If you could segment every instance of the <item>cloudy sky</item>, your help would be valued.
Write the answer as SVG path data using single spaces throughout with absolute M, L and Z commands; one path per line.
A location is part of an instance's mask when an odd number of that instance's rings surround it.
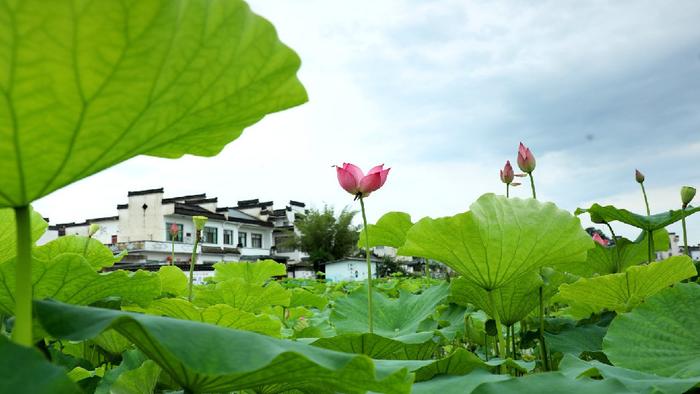
M 116 214 L 115 205 L 126 202 L 126 191 L 162 187 L 169 196 L 202 192 L 219 197 L 219 205 L 233 205 L 238 200 L 256 198 L 275 201 L 280 208 L 290 199 L 305 201 L 311 206 L 360 207 L 338 186 L 332 165 L 350 161 L 366 169 L 381 162 L 392 168 L 386 186 L 366 200 L 370 222 L 391 210 L 407 211 L 416 220 L 424 216 L 446 216 L 467 210 L 470 203 L 485 192 L 505 192 L 497 173 L 507 159 L 515 161 L 519 140 L 530 146 L 537 159 L 538 197 L 570 210 L 596 202 L 610 203 L 642 213 L 643 202 L 633 169 L 644 171 L 653 212 L 679 207 L 679 186 L 700 184 L 700 1 L 545 2 L 439 1 L 373 1 L 333 2 L 317 0 L 252 0 L 251 8 L 274 23 L 282 40 L 297 51 L 303 60 L 300 76 L 310 95 L 306 105 L 266 117 L 214 158 L 185 157 L 177 160 L 139 157 L 64 188 L 35 203 L 36 208 L 55 223 Z M 700 243 L 700 215 L 689 220 L 690 243 Z M 517 188 L 513 195 L 528 197 L 528 188 Z M 631 236 L 632 232 L 619 225 L 619 232 Z

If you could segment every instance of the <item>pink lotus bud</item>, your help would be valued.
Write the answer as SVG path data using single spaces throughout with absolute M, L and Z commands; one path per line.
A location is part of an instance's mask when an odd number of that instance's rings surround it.
M 602 246 L 608 246 L 609 241 L 604 239 L 597 233 L 593 233 L 592 238 L 593 240 Z
M 375 166 L 365 176 L 360 168 L 350 163 L 344 163 L 342 167 L 336 166 L 338 180 L 341 187 L 349 193 L 359 197 L 365 197 L 382 187 L 386 181 L 390 169 L 384 169 L 383 165 Z
M 179 227 L 176 223 L 172 223 L 169 229 L 169 233 L 170 233 L 172 239 L 178 238 L 177 237 L 180 231 Z
M 529 174 L 534 171 L 536 164 L 535 158 L 529 149 L 521 142 L 519 146 L 518 156 L 517 160 L 519 168 L 524 172 Z
M 512 167 L 509 161 L 507 161 L 504 167 L 500 172 L 500 178 L 503 183 L 510 184 L 513 182 L 514 176 L 514 172 Z
M 645 181 L 645 176 L 639 170 L 635 169 L 635 178 L 637 182 L 641 184 L 642 183 Z

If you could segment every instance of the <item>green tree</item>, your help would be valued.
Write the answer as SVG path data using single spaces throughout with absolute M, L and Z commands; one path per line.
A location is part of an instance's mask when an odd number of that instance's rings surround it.
M 359 235 L 358 228 L 351 223 L 358 211 L 352 211 L 345 207 L 336 218 L 333 207 L 325 206 L 322 210 L 311 209 L 304 215 L 299 216 L 294 223 L 301 235 L 292 237 L 294 246 L 309 254 L 309 258 L 314 266 L 314 271 L 319 271 L 323 262 L 335 260 L 351 255 L 355 250 Z

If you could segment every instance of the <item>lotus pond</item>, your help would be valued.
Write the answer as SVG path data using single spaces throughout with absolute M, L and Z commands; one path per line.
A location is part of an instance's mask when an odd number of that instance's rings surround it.
M 508 161 L 501 173 L 504 190 L 482 195 L 465 211 L 448 217 L 415 220 L 403 212 L 388 212 L 373 224 L 365 223 L 358 247 L 391 246 L 401 255 L 440 261 L 455 273 L 447 279 L 395 277 L 348 283 L 287 279 L 285 266 L 270 260 L 242 263 L 218 263 L 209 281 L 193 287 L 191 274 L 166 264 L 157 272 L 112 270 L 122 257 L 91 237 L 65 236 L 42 245 L 36 244 L 48 225 L 30 204 L 56 190 L 137 155 L 176 158 L 186 154 L 212 156 L 268 114 L 303 104 L 308 95 L 296 75 L 302 60 L 278 39 L 274 27 L 239 0 L 50 1 L 7 1 L 0 9 L 0 290 L 0 393 L 139 393 L 162 392 L 209 393 L 471 393 L 681 393 L 697 390 L 700 378 L 700 289 L 693 260 L 683 254 L 656 262 L 656 252 L 668 250 L 667 226 L 689 218 L 700 209 L 690 205 L 695 189 L 683 187 L 678 210 L 651 213 L 641 172 L 635 174 L 648 210 L 645 214 L 597 204 L 570 213 L 536 197 L 534 154 L 522 143 L 517 153 L 518 175 Z M 359 200 L 364 216 L 365 200 L 371 210 L 371 193 L 390 186 L 389 171 L 378 165 L 366 174 L 347 162 L 336 169 L 341 186 Z M 610 238 L 584 231 L 578 216 L 584 215 L 610 232 Z M 517 176 L 532 189 L 532 198 L 508 198 Z M 638 229 L 634 240 L 614 235 L 620 222 Z

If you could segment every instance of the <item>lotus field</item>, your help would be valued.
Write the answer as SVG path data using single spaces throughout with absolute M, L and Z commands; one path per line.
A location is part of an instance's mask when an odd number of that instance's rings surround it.
M 265 115 L 303 104 L 308 97 L 296 75 L 301 63 L 296 53 L 280 42 L 272 25 L 239 0 L 50 1 L 26 0 L 0 6 L 0 312 L 2 316 L 0 393 L 134 393 L 167 392 L 202 393 L 685 393 L 700 388 L 700 293 L 696 267 L 687 255 L 656 261 L 657 252 L 669 249 L 668 225 L 694 219 L 693 187 L 682 187 L 677 211 L 651 212 L 641 171 L 634 175 L 648 210 L 640 213 L 596 204 L 569 212 L 537 197 L 535 174 L 547 171 L 547 162 L 536 164 L 534 152 L 523 144 L 513 151 L 518 173 L 508 160 L 500 174 L 504 189 L 482 195 L 464 211 L 448 217 L 418 219 L 401 212 L 387 212 L 375 224 L 367 223 L 366 210 L 372 210 L 372 197 L 391 187 L 391 172 L 381 164 L 367 171 L 345 162 L 327 175 L 339 179 L 338 193 L 348 192 L 348 202 L 360 206 L 364 224 L 357 247 L 391 246 L 401 255 L 438 261 L 451 269 L 447 279 L 393 276 L 359 283 L 287 278 L 285 265 L 271 261 L 216 263 L 215 274 L 202 284 L 193 284 L 191 273 L 166 264 L 157 272 L 112 270 L 123 257 L 91 237 L 64 236 L 42 245 L 36 244 L 48 225 L 30 204 L 58 189 L 140 154 L 174 159 L 185 154 L 212 156 Z M 614 234 L 621 223 L 638 229 L 638 237 L 632 240 Z M 584 231 L 580 217 L 585 216 L 611 236 Z M 510 198 L 511 187 L 531 188 L 531 198 Z M 194 217 L 198 232 L 207 218 Z

